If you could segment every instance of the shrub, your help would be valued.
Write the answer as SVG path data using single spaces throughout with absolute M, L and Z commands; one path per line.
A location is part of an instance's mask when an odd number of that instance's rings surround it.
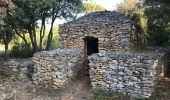
M 17 58 L 25 58 L 32 57 L 34 53 L 33 52 L 31 47 L 27 47 L 17 46 L 13 46 L 10 53 L 10 57 Z

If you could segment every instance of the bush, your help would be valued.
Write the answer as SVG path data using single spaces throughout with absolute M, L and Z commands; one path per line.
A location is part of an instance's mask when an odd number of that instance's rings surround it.
M 31 47 L 27 47 L 17 46 L 13 46 L 10 53 L 10 57 L 17 58 L 27 58 L 32 57 L 34 53 L 33 52 Z

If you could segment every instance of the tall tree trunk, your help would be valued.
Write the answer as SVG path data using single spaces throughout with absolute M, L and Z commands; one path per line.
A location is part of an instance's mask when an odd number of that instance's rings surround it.
M 34 42 L 34 39 L 33 34 L 31 29 L 28 30 L 29 34 L 29 35 L 31 42 L 34 54 L 37 50 L 37 48 Z
M 36 53 L 38 51 L 38 47 L 37 43 L 36 34 L 35 26 L 34 25 L 33 32 L 33 37 L 35 49 Z
M 7 56 L 8 50 L 8 48 L 9 42 L 5 42 L 5 61 L 7 61 L 7 58 L 8 54 Z
M 55 19 L 53 19 L 51 23 L 51 27 L 49 32 L 48 37 L 46 48 L 46 50 L 49 50 L 50 48 L 53 36 L 53 28 Z
M 22 40 L 23 40 L 26 47 L 30 47 L 29 46 L 28 42 L 25 37 L 23 37 Z
M 39 46 L 39 50 L 42 50 L 42 46 L 43 40 L 45 33 L 45 26 L 46 28 L 45 23 L 45 18 L 43 18 L 42 21 L 41 29 L 40 30 L 40 39 Z

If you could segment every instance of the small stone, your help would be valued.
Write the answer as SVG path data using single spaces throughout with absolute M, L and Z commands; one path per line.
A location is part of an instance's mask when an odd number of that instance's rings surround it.
M 45 80 L 47 81 L 52 80 L 52 76 L 45 76 L 44 79 Z

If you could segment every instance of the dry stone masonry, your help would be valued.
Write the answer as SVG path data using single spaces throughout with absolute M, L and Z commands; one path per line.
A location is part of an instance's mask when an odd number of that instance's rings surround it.
M 10 61 L 4 62 L 0 62 L 0 73 L 3 75 L 19 79 L 23 79 L 30 78 L 30 77 L 32 73 L 32 68 L 34 65 L 35 64 L 31 61 L 16 61 L 12 60 Z
M 155 50 L 136 51 L 134 50 L 138 50 L 131 39 L 132 35 L 131 30 L 130 18 L 119 13 L 114 11 L 101 11 L 88 14 L 73 21 L 64 24 L 59 26 L 60 42 L 60 48 L 52 51 L 46 51 L 38 52 L 34 55 L 33 60 L 34 67 L 23 67 L 26 65 L 19 63 L 13 62 L 1 64 L 0 68 L 0 72 L 11 73 L 16 73 L 21 73 L 21 77 L 25 73 L 30 72 L 28 68 L 32 68 L 32 79 L 34 83 L 39 84 L 50 87 L 57 88 L 62 87 L 68 83 L 70 79 L 75 77 L 79 72 L 80 70 L 85 69 L 82 71 L 89 71 L 91 83 L 92 88 L 97 89 L 102 89 L 104 90 L 118 92 L 134 97 L 148 98 L 152 93 L 161 73 L 165 72 L 168 59 L 167 52 L 164 50 L 158 50 L 156 47 Z
M 159 76 L 164 70 L 165 63 L 164 60 L 166 57 L 164 52 L 161 53 L 157 52 L 134 53 L 130 52 L 111 52 L 113 53 L 108 53 L 104 54 L 100 53 L 89 56 L 89 61 L 90 61 L 89 65 L 90 69 L 90 74 L 91 84 L 94 89 L 101 89 L 109 91 L 116 91 L 122 93 L 126 95 L 129 95 L 133 97 L 138 97 L 145 98 L 151 96 L 152 93 L 156 84 L 159 79 Z
M 66 84 L 68 83 L 69 79 L 73 78 L 76 74 L 77 75 L 79 67 L 80 67 L 81 63 L 79 60 L 79 50 L 73 49 L 58 49 L 51 51 L 47 51 L 39 52 L 34 55 L 33 60 L 35 62 L 34 71 L 32 78 L 34 82 L 34 83 L 56 88 L 62 87 Z
M 99 12 L 95 12 L 84 16 L 76 20 L 59 26 L 60 40 L 60 47 L 63 48 L 73 48 L 82 49 L 83 53 L 85 44 L 84 39 L 87 37 L 93 37 L 98 38 L 98 45 L 99 52 L 117 51 L 122 50 L 120 51 L 125 51 L 130 50 L 133 44 L 130 41 L 130 32 L 131 30 L 130 25 L 130 21 L 129 17 L 123 15 L 117 12 L 113 11 L 114 12 L 108 11 L 103 11 Z
M 142 52 L 136 51 L 138 49 L 133 40 L 132 39 L 130 18 L 119 13 L 114 11 L 99 11 L 101 12 L 96 12 L 88 14 L 78 19 L 64 24 L 59 26 L 60 40 L 60 47 L 64 49 L 65 48 L 71 48 L 80 49 L 81 60 L 85 63 L 91 62 L 89 64 L 90 70 L 89 70 L 91 82 L 92 87 L 95 89 L 99 88 L 104 90 L 120 92 L 124 94 L 129 95 L 133 97 L 149 97 L 154 90 L 155 85 L 159 79 L 160 73 L 164 72 L 167 57 L 164 56 L 165 52 L 160 53 L 156 51 L 151 50 L 146 52 Z

